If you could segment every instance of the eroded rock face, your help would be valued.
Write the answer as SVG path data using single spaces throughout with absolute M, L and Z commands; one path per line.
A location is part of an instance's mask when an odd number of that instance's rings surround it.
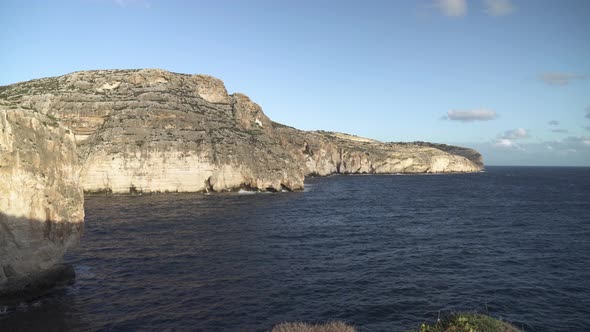
M 30 110 L 15 108 L 9 109 L 4 102 L 0 107 L 0 295 L 19 291 L 19 287 L 33 287 L 36 282 L 46 283 L 46 280 L 35 280 L 35 276 L 56 275 L 56 266 L 61 260 L 66 250 L 78 243 L 83 230 L 84 209 L 82 188 L 79 184 L 80 165 L 77 156 L 74 135 L 67 129 L 60 126 L 54 119 Z
M 306 132 L 274 123 L 263 113 L 260 107 L 243 94 L 229 95 L 221 81 L 210 76 L 178 74 L 156 69 L 138 70 L 105 70 L 80 72 L 0 87 L 0 99 L 22 108 L 30 109 L 54 117 L 75 134 L 82 166 L 81 183 L 87 192 L 104 191 L 115 193 L 145 192 L 224 191 L 245 188 L 264 190 L 298 190 L 303 188 L 304 175 L 325 175 L 337 173 L 457 172 L 470 172 L 482 169 L 481 156 L 475 150 L 424 143 L 385 143 L 344 134 L 323 132 Z
M 284 145 L 303 167 L 306 175 L 318 175 L 322 176 L 336 173 L 345 174 L 378 174 L 401 173 L 435 173 L 458 172 L 476 172 L 483 168 L 480 154 L 475 150 L 445 145 L 437 145 L 423 142 L 407 143 L 385 143 L 374 140 L 346 134 L 322 131 L 306 132 L 276 124 L 274 124 Z

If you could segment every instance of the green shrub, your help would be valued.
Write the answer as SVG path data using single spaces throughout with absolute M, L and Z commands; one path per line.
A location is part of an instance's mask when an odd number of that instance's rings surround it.
M 458 313 L 447 317 L 438 322 L 432 324 L 424 322 L 416 332 L 517 332 L 521 331 L 512 325 L 503 321 L 491 317 L 487 315 L 474 313 Z

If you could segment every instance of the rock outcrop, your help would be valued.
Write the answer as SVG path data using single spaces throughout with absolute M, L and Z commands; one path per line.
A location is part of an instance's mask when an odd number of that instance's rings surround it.
M 7 107 L 6 103 L 0 101 L 0 298 L 4 299 L 13 294 L 32 291 L 37 287 L 48 286 L 55 280 L 72 273 L 71 268 L 63 267 L 60 263 L 65 251 L 78 243 L 83 229 L 83 193 L 79 181 L 80 165 L 78 161 L 73 133 L 59 125 L 55 119 L 31 110 Z
M 303 188 L 304 175 L 323 175 L 337 173 L 472 172 L 482 169 L 481 156 L 475 150 L 424 143 L 385 143 L 339 133 L 302 131 L 272 122 L 257 105 L 246 96 L 238 93 L 228 94 L 222 82 L 210 76 L 178 74 L 156 69 L 139 70 L 105 70 L 78 72 L 58 77 L 46 78 L 0 87 L 0 100 L 9 105 L 38 112 L 54 118 L 75 135 L 82 169 L 80 182 L 86 192 L 110 192 L 114 193 L 224 191 L 249 188 L 265 191 L 298 190 Z

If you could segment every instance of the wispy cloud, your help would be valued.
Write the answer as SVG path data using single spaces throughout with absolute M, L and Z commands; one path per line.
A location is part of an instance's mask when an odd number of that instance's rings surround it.
M 493 119 L 497 118 L 496 112 L 492 110 L 482 109 L 476 109 L 472 110 L 452 110 L 448 111 L 446 116 L 442 117 L 445 119 L 464 122 L 483 121 L 493 120 Z
M 530 136 L 528 131 L 526 129 L 522 128 L 518 128 L 516 129 L 508 130 L 503 133 L 504 134 L 499 137 L 502 139 L 522 139 L 527 138 Z
M 454 17 L 456 18 L 466 16 L 468 13 L 468 5 L 467 0 L 433 0 L 433 7 L 437 9 L 444 15 L 450 17 Z M 516 8 L 512 2 L 512 0 L 483 0 L 485 13 L 489 16 L 503 16 L 508 15 L 514 12 Z
M 512 4 L 511 0 L 484 0 L 485 7 L 486 7 L 485 11 L 488 15 L 493 16 L 501 16 L 508 15 L 512 13 L 516 10 L 516 7 Z
M 571 136 L 558 140 L 544 142 L 543 144 L 545 144 L 547 149 L 554 153 L 561 154 L 561 155 L 568 154 L 573 154 L 582 153 L 586 154 L 590 152 L 590 137 L 584 136 Z M 534 147 L 534 144 L 530 145 Z
M 570 136 L 563 140 L 564 143 L 574 147 L 578 146 L 579 147 L 590 148 L 590 137 L 580 136 Z
M 150 2 L 146 0 L 109 0 L 111 1 L 117 5 L 121 7 L 138 6 L 140 6 L 146 8 L 151 8 L 151 2 Z
M 439 9 L 440 12 L 445 15 L 451 17 L 461 17 L 466 15 L 467 11 L 467 4 L 466 0 L 435 0 L 434 6 Z
M 570 132 L 566 129 L 554 129 L 550 131 L 553 131 L 551 132 L 558 133 L 566 133 Z
M 583 80 L 588 78 L 588 75 L 582 74 L 577 74 L 558 72 L 546 72 L 539 75 L 539 79 L 543 82 L 550 85 L 562 86 L 567 85 L 577 80 Z
M 590 106 L 586 107 L 586 113 L 585 117 L 590 119 Z
M 552 120 L 547 123 L 551 126 L 555 126 L 559 125 L 559 121 L 555 120 Z
M 586 136 L 570 136 L 565 138 L 551 141 L 525 143 L 517 140 L 505 138 L 499 138 L 491 142 L 490 146 L 498 150 L 517 152 L 536 153 L 540 151 L 545 151 L 549 153 L 560 155 L 577 154 L 590 154 L 590 137 Z

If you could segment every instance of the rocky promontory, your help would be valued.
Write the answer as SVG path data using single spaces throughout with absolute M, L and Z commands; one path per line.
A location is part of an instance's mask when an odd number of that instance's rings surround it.
M 4 108 L 13 112 L 19 109 L 40 113 L 56 121 L 75 136 L 81 168 L 80 183 L 86 192 L 134 193 L 139 192 L 185 192 L 228 191 L 244 188 L 266 191 L 299 190 L 303 188 L 305 175 L 403 173 L 475 172 L 484 168 L 480 154 L 471 149 L 426 143 L 386 143 L 345 134 L 320 131 L 302 131 L 273 122 L 264 114 L 259 106 L 241 93 L 228 94 L 222 81 L 211 76 L 179 74 L 157 69 L 136 70 L 102 70 L 77 72 L 63 76 L 46 78 L 0 87 L 0 101 Z

